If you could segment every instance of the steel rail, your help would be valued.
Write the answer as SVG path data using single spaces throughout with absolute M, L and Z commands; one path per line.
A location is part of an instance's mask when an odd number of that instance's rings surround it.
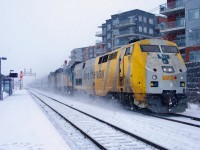
M 40 94 L 59 103 L 64 105 L 83 114 L 88 116 L 105 124 L 112 127 L 113 128 L 119 131 L 132 137 L 138 140 L 151 146 L 157 149 L 167 150 L 167 148 L 161 146 L 155 143 L 145 139 L 137 135 L 125 130 L 118 127 L 114 125 L 103 120 L 93 116 L 87 113 L 80 110 L 78 110 L 78 109 L 66 104 L 55 99 L 39 92 L 32 89 L 31 90 L 35 91 L 35 92 Z
M 166 120 L 173 122 L 179 123 L 191 126 L 195 127 L 200 128 L 200 125 L 195 124 L 187 122 L 177 120 L 164 117 L 159 116 L 159 114 L 151 114 L 147 113 L 149 114 L 145 113 L 141 113 L 148 116 L 150 116 L 161 119 Z M 178 115 L 177 114 L 177 116 L 178 116 Z
M 179 116 L 191 119 L 191 120 L 200 121 L 200 118 L 186 115 L 180 114 L 169 113 L 170 115 Z
M 77 126 L 74 124 L 61 114 L 49 105 L 46 103 L 40 98 L 29 90 L 28 91 L 43 103 L 51 109 L 58 115 L 63 119 L 70 124 L 75 128 L 80 131 L 83 135 L 89 139 L 98 147 L 103 150 L 107 150 L 107 149 L 94 139 L 82 130 Z

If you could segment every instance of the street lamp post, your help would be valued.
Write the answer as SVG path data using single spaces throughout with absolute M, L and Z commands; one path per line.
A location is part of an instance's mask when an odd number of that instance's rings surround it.
M 13 79 L 13 85 L 12 89 L 14 90 L 14 76 Z M 12 72 L 14 72 L 14 70 L 10 70 L 10 74 Z
M 1 67 L 1 60 L 7 60 L 7 58 L 5 57 L 0 57 L 0 100 L 3 100 L 3 96 L 2 87 L 2 80 Z

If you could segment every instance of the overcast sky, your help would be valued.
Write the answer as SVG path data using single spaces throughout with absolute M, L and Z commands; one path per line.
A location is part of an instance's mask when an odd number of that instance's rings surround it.
M 161 4 L 166 3 L 166 0 L 0 0 L 0 57 L 7 57 L 6 61 L 2 61 L 2 74 L 8 74 L 10 70 L 15 70 L 17 73 L 25 68 L 28 70 L 32 68 L 33 72 L 36 72 L 38 77 L 44 76 L 58 68 L 63 64 L 64 60 L 69 60 L 70 52 L 73 48 L 83 47 L 95 44 L 96 39 L 94 34 L 101 29 L 96 28 L 98 26 L 105 22 L 105 20 L 110 18 L 111 15 L 135 9 L 139 9 L 149 11 L 157 7 Z

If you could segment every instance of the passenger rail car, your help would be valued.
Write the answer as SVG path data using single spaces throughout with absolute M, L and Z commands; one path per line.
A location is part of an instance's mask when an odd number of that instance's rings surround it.
M 83 91 L 91 95 L 102 96 L 111 96 L 122 100 L 132 105 L 135 105 L 141 108 L 147 108 L 155 112 L 165 113 L 170 112 L 183 112 L 187 107 L 186 94 L 186 67 L 182 58 L 177 48 L 176 44 L 165 40 L 157 39 L 146 39 L 125 46 L 93 59 L 75 65 L 74 72 L 74 90 Z

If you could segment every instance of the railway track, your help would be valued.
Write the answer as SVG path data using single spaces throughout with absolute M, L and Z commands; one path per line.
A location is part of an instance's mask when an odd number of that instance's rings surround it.
M 82 133 L 83 135 L 89 139 L 97 146 L 101 149 L 155 149 L 164 149 L 162 150 L 168 149 L 148 140 L 129 132 L 109 123 L 102 120 L 84 112 L 73 107 L 63 103 L 55 99 L 38 92 L 37 91 L 29 90 L 30 94 L 31 93 L 38 99 L 54 111 L 61 117 Z M 40 96 L 37 95 L 39 94 Z M 42 96 L 43 98 L 40 97 Z
M 169 113 L 169 115 L 176 116 L 178 116 L 188 118 L 192 120 L 199 121 L 200 121 L 200 118 L 195 117 L 186 115 L 180 114 Z
M 171 113 L 167 114 L 164 114 L 165 116 L 159 114 L 153 113 L 142 113 L 145 115 L 150 116 L 161 119 L 169 121 L 178 123 L 191 126 L 195 127 L 200 128 L 200 122 L 199 124 L 200 118 L 192 117 L 193 116 L 188 116 L 180 114 L 175 114 Z
M 133 111 L 140 114 L 144 114 L 144 115 L 153 117 L 169 121 L 178 123 L 191 126 L 195 127 L 200 128 L 200 118 L 195 117 L 181 114 L 170 113 L 160 114 L 148 111 L 149 112 L 145 112 L 148 110 L 144 110 L 132 109 L 129 107 L 125 108 L 130 111 Z

